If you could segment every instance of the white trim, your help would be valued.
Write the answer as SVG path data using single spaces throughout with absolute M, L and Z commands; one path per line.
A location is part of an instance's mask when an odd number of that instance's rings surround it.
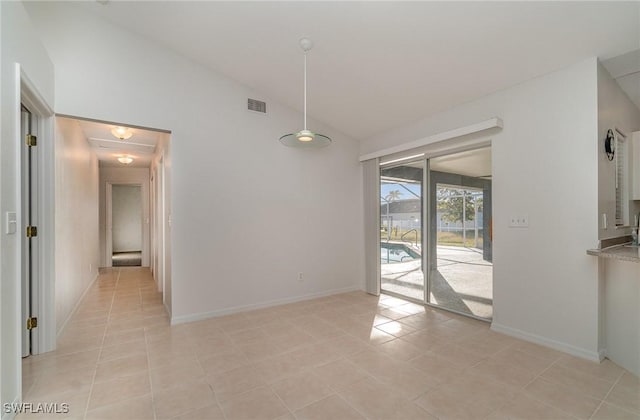
M 596 362 L 600 362 L 604 356 L 602 355 L 602 351 L 598 352 L 591 351 L 565 343 L 554 340 L 534 334 L 493 322 L 491 326 L 491 330 L 547 347 L 576 356 L 582 358 Z
M 404 157 L 393 159 L 388 161 L 380 162 L 379 161 L 379 166 L 384 166 L 397 163 L 400 162 L 412 160 L 416 160 L 418 158 L 424 158 L 425 154 L 426 153 L 420 153 L 418 154 L 412 155 Z
M 93 279 L 88 285 L 82 293 L 69 315 L 65 320 L 59 330 L 57 332 L 55 337 L 60 338 L 65 330 L 68 324 L 72 318 L 76 313 L 80 307 L 85 297 L 88 292 L 96 282 L 100 275 L 99 270 Z
M 38 118 L 38 152 L 37 156 L 38 176 L 38 208 L 36 224 L 39 230 L 38 249 L 39 260 L 38 265 L 37 283 L 34 287 L 35 291 L 34 314 L 38 317 L 39 325 L 32 344 L 34 355 L 54 350 L 56 346 L 55 279 L 55 213 L 55 154 L 54 113 L 52 109 L 20 65 L 16 63 L 16 71 L 19 76 L 20 96 L 19 101 L 27 106 Z
M 172 319 L 172 313 L 170 307 L 165 304 L 167 303 L 163 303 L 163 305 L 166 311 L 169 316 L 169 319 Z M 173 321 L 170 322 L 173 324 Z M 184 321 L 182 322 L 186 322 L 188 321 Z M 163 294 L 164 296 L 164 293 Z
M 4 413 L 4 407 L 2 407 L 2 411 L 3 415 L 2 416 L 2 420 L 13 420 L 16 416 L 17 413 L 13 412 Z M 20 397 L 16 397 L 12 403 L 11 403 L 13 407 L 14 407 L 22 402 Z
M 197 321 L 236 313 L 265 308 L 314 299 L 333 295 L 361 290 L 361 285 L 354 285 L 349 287 L 304 295 L 287 298 L 273 300 L 261 303 L 238 306 L 214 311 L 199 313 L 171 317 L 171 325 L 175 325 L 184 323 Z M 170 312 L 167 307 L 168 312 Z
M 608 357 L 607 349 L 605 348 L 606 349 L 602 349 L 598 351 L 600 361 L 601 361 Z
M 35 111 L 42 117 L 53 117 L 54 113 L 51 108 L 30 79 L 25 72 L 20 69 L 20 65 L 18 63 L 17 65 L 19 69 L 20 79 L 21 99 L 29 108 L 31 112 Z
M 112 268 L 112 240 L 113 242 L 112 233 L 112 188 L 113 184 L 110 182 L 106 182 L 105 189 L 105 254 L 104 256 L 105 262 L 104 266 L 108 268 Z
M 417 140 L 363 155 L 358 158 L 360 162 L 393 154 L 429 145 L 438 142 L 477 133 L 494 128 L 503 128 L 503 120 L 497 116 L 488 120 L 478 123 L 436 134 Z
M 105 268 L 113 267 L 112 263 L 113 245 L 113 185 L 140 186 L 142 207 L 141 239 L 142 243 L 141 256 L 141 267 L 150 267 L 150 215 L 150 195 L 149 191 L 150 185 L 150 176 L 145 180 L 128 180 L 121 182 L 112 180 L 106 181 L 105 192 L 105 255 L 106 263 Z
M 367 293 L 377 296 L 379 296 L 381 290 L 380 227 L 381 220 L 380 211 L 380 168 L 379 159 L 375 158 L 361 164 L 363 168 L 362 174 L 363 184 L 363 211 L 365 264 L 364 289 Z
M 614 133 L 616 133 L 621 136 L 622 136 L 625 141 L 627 139 L 627 135 L 620 129 L 618 127 L 614 126 Z

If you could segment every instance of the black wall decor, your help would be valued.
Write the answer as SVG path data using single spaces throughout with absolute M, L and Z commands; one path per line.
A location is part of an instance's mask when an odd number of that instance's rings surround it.
M 612 129 L 608 129 L 604 144 L 605 146 L 605 150 L 608 160 L 611 161 L 614 159 L 615 153 L 615 138 L 614 133 Z

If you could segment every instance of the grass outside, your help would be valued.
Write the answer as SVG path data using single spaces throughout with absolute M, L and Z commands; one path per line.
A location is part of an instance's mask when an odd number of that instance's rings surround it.
M 476 242 L 474 236 L 474 230 L 467 230 L 466 235 L 466 240 L 463 244 L 463 236 L 462 232 L 437 232 L 437 243 L 440 245 L 459 246 L 472 247 L 476 247 Z M 483 243 L 482 230 L 478 230 L 478 236 L 477 247 L 482 249 Z
M 463 235 L 461 231 L 457 232 L 437 232 L 437 242 L 439 245 L 476 247 L 476 243 L 474 237 L 474 229 L 468 229 L 466 233 L 466 240 L 463 245 Z M 421 242 L 422 238 L 421 232 L 403 230 L 399 229 L 392 229 L 391 233 L 389 236 L 386 229 L 381 229 L 381 240 L 403 241 L 411 243 Z M 481 249 L 483 245 L 482 228 L 478 232 L 479 237 L 477 247 Z

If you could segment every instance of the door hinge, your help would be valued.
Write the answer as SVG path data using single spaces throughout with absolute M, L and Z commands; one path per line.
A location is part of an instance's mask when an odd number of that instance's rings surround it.
M 26 145 L 30 147 L 37 146 L 37 138 L 35 135 L 27 134 L 26 137 Z
M 26 231 L 26 237 L 29 238 L 36 237 L 37 235 L 37 227 L 35 226 L 27 226 Z
M 27 330 L 32 330 L 32 329 L 37 327 L 38 325 L 38 321 L 37 317 L 29 317 L 27 320 Z

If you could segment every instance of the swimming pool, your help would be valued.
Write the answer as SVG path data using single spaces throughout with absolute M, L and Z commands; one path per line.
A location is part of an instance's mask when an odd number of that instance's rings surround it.
M 381 248 L 381 263 L 384 264 L 406 262 L 422 258 L 420 254 L 409 247 L 408 245 L 400 243 L 388 243 L 384 242 L 380 244 Z

